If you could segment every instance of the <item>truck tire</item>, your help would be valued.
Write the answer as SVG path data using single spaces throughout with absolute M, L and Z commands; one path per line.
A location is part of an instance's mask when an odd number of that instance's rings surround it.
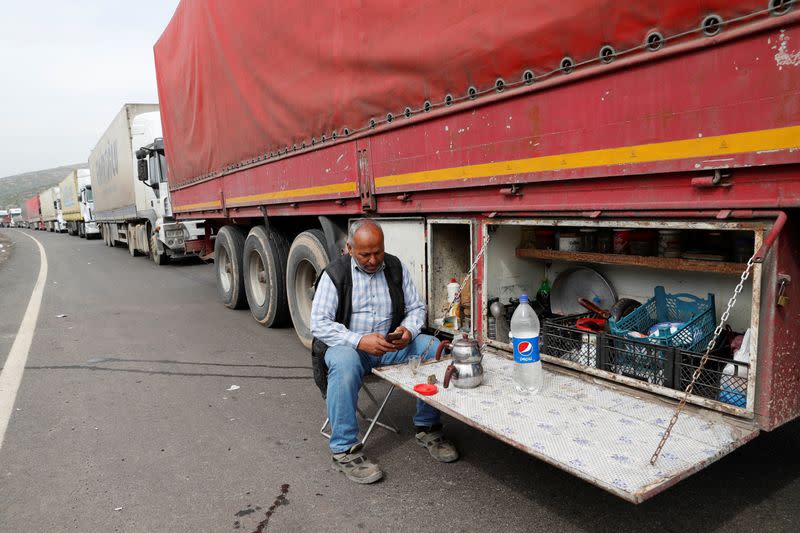
M 225 306 L 232 309 L 244 308 L 247 303 L 243 279 L 243 256 L 245 237 L 244 231 L 240 227 L 228 225 L 223 227 L 218 233 L 215 242 L 214 250 L 215 254 L 215 266 L 217 282 L 217 290 L 220 298 Z
M 330 260 L 328 253 L 324 233 L 318 229 L 313 229 L 301 233 L 295 238 L 290 248 L 287 263 L 287 288 L 288 304 L 295 330 L 300 340 L 307 348 L 311 347 L 312 337 L 310 326 L 311 307 L 313 299 L 314 284 L 317 278 Z
M 161 266 L 166 265 L 169 261 L 169 256 L 164 252 L 159 252 L 158 245 L 158 241 L 155 233 L 151 231 L 149 242 L 149 253 L 150 257 L 156 265 Z
M 108 224 L 103 224 L 101 227 L 101 232 L 104 244 L 107 246 L 110 246 L 109 235 L 109 231 Z
M 287 240 L 279 231 L 263 226 L 256 226 L 251 229 L 245 241 L 243 256 L 243 277 L 247 301 L 252 315 L 257 322 L 268 327 L 277 327 L 287 325 L 290 321 L 286 292 L 286 268 L 289 244 Z
M 78 228 L 78 236 L 81 238 L 86 239 L 87 237 L 85 229 L 85 224 L 83 223 L 79 223 Z

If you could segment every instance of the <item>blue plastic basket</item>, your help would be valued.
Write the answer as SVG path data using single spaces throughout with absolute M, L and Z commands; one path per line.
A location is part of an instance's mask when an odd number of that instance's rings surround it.
M 656 286 L 654 292 L 654 297 L 628 315 L 616 321 L 610 318 L 609 323 L 612 334 L 622 337 L 627 337 L 629 332 L 637 332 L 647 334 L 649 329 L 657 324 L 672 322 L 684 323 L 682 327 L 673 333 L 662 333 L 655 337 L 649 337 L 639 340 L 667 346 L 673 346 L 694 351 L 703 351 L 714 330 L 716 323 L 716 317 L 714 295 L 709 292 L 707 300 L 687 293 L 676 294 L 667 294 L 663 286 Z

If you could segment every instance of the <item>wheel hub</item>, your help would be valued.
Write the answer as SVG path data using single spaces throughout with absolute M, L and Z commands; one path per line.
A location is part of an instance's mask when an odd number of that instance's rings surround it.
M 250 293 L 259 307 L 265 305 L 268 291 L 266 270 L 260 254 L 254 250 L 250 255 L 248 268 L 249 274 Z

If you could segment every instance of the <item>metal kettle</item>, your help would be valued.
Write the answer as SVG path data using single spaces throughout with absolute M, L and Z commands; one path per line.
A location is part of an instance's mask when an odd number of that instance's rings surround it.
M 471 339 L 465 334 L 460 338 L 454 339 L 452 343 L 444 340 L 438 347 L 435 358 L 438 362 L 443 351 L 447 350 L 451 353 L 453 361 L 446 369 L 443 386 L 447 389 L 451 381 L 455 387 L 464 389 L 477 387 L 482 383 L 483 379 L 482 355 L 479 343 L 475 340 Z

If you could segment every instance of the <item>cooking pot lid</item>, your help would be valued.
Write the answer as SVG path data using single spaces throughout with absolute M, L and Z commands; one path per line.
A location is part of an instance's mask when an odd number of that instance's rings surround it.
M 460 338 L 454 338 L 452 342 L 452 348 L 468 348 L 477 347 L 478 345 L 477 341 L 469 338 L 467 334 L 463 334 Z

